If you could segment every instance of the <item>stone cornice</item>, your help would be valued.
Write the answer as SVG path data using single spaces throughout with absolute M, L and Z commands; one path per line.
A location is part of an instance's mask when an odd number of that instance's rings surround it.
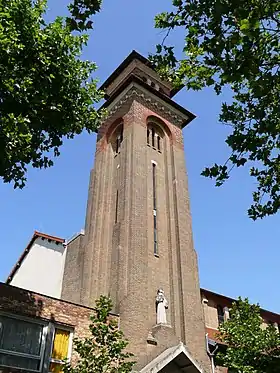
M 159 115 L 180 128 L 184 127 L 186 124 L 192 120 L 194 116 L 183 108 L 171 100 L 168 102 L 157 95 L 149 91 L 136 82 L 133 81 L 120 93 L 110 102 L 103 105 L 101 109 L 105 107 L 107 111 L 107 115 L 102 122 L 109 122 L 113 121 L 119 116 L 123 115 L 123 109 L 129 105 L 133 100 L 137 100 L 145 106 L 152 110 Z

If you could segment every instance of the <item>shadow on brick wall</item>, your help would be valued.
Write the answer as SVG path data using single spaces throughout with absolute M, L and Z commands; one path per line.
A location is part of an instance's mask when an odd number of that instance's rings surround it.
M 40 317 L 42 312 L 43 303 L 39 296 L 29 291 L 19 288 L 8 285 L 4 283 L 0 283 L 0 310 L 6 312 L 14 313 L 34 317 Z

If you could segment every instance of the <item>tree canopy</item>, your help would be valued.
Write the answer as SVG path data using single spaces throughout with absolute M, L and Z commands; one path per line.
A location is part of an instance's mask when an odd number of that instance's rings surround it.
M 47 4 L 47 0 L 0 0 L 0 176 L 6 182 L 13 182 L 14 186 L 22 188 L 25 184 L 27 167 L 29 164 L 36 168 L 48 167 L 53 165 L 53 157 L 60 155 L 59 150 L 64 138 L 71 138 L 80 133 L 85 129 L 90 132 L 96 130 L 101 116 L 92 105 L 101 99 L 102 95 L 97 89 L 97 82 L 91 78 L 91 73 L 97 69 L 95 63 L 80 59 L 82 48 L 87 44 L 88 36 L 82 32 L 92 28 L 91 16 L 100 10 L 101 0 L 74 0 L 69 6 L 69 17 L 58 17 L 52 22 L 47 23 L 44 19 Z
M 167 31 L 162 44 L 157 46 L 157 53 L 151 58 L 162 75 L 173 82 L 176 87 L 184 85 L 187 89 L 200 90 L 210 85 L 219 96 L 225 88 L 230 88 L 233 94 L 232 102 L 223 103 L 219 119 L 223 123 L 230 126 L 232 130 L 226 141 L 231 149 L 231 156 L 221 165 L 216 164 L 203 170 L 202 175 L 216 179 L 216 185 L 220 186 L 228 179 L 233 168 L 249 165 L 250 175 L 255 178 L 256 189 L 253 193 L 253 202 L 247 213 L 253 220 L 276 213 L 280 208 L 280 54 L 280 2 L 275 0 L 187 0 L 173 0 L 174 11 L 157 14 L 155 21 L 156 27 Z M 173 29 L 182 29 L 184 34 L 182 41 L 182 55 L 167 43 L 167 37 Z
M 227 346 L 225 350 L 218 352 L 216 360 L 218 365 L 227 366 L 231 372 L 242 373 L 275 373 L 279 372 L 280 356 L 280 334 L 273 324 L 264 328 L 259 305 L 251 305 L 247 299 L 243 300 L 240 297 L 237 302 L 234 302 L 230 311 L 230 318 L 219 326 L 219 331 L 218 338 Z
M 98 372 L 107 373 L 130 373 L 134 364 L 132 360 L 133 355 L 125 350 L 128 344 L 128 341 L 124 339 L 123 333 L 119 330 L 118 323 L 110 316 L 110 312 L 112 309 L 112 301 L 107 296 L 101 296 L 96 302 L 95 313 L 90 316 L 91 322 L 89 326 L 89 336 L 82 339 L 74 339 L 74 349 L 78 356 L 77 363 L 74 365 L 69 364 L 64 365 L 63 373 L 94 373 Z

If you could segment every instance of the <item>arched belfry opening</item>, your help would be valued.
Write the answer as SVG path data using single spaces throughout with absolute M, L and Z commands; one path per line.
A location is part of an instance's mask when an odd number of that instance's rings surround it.
M 158 151 L 160 153 L 162 153 L 164 149 L 164 144 L 166 140 L 171 138 L 171 133 L 169 129 L 165 123 L 162 120 L 155 116 L 149 116 L 147 119 L 147 145 Z
M 165 135 L 161 128 L 154 122 L 153 121 L 149 121 L 147 124 L 147 145 L 160 152 L 162 152 L 163 146 L 164 137 Z
M 109 144 L 110 144 L 113 151 L 114 155 L 116 155 L 120 153 L 121 147 L 123 140 L 123 122 L 120 122 L 113 131 L 109 137 Z

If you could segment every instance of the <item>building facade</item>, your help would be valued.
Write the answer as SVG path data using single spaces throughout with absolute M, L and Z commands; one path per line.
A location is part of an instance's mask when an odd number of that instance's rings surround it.
M 218 324 L 228 317 L 231 299 L 200 289 L 196 253 L 193 245 L 192 228 L 182 129 L 194 119 L 194 115 L 171 99 L 178 92 L 171 85 L 160 78 L 146 58 L 133 51 L 111 75 L 101 87 L 106 92 L 106 102 L 100 110 L 106 110 L 106 114 L 98 130 L 94 167 L 90 176 L 85 230 L 68 241 L 36 232 L 30 243 L 9 277 L 8 284 L 59 299 L 52 301 L 87 310 L 91 310 L 95 300 L 102 294 L 110 295 L 114 304 L 114 312 L 118 317 L 120 327 L 129 341 L 129 348 L 136 356 L 135 370 L 142 372 L 162 372 L 209 373 L 213 368 L 207 352 L 207 337 L 214 340 Z M 45 265 L 46 261 L 55 262 L 56 276 L 48 283 L 48 272 Z M 30 270 L 36 261 L 43 278 L 36 282 L 36 275 Z M 73 331 L 84 322 L 84 318 L 74 321 Z M 276 324 L 279 320 L 278 315 L 270 314 Z M 57 311 L 54 307 L 54 319 Z
M 57 299 L 30 291 L 9 285 L 0 283 L 0 372 L 6 373 L 13 372 L 40 372 L 45 373 L 49 372 L 56 373 L 60 372 L 65 358 L 69 360 L 74 364 L 77 358 L 72 347 L 73 338 L 83 338 L 89 335 L 89 316 L 94 312 L 91 308 Z M 118 316 L 112 314 L 111 317 L 118 319 Z
M 8 277 L 7 282 L 15 286 L 57 298 L 61 298 L 63 274 L 65 262 L 66 250 L 65 240 L 58 237 L 51 236 L 37 231 L 35 231 L 30 241 Z M 50 274 L 50 267 L 51 269 L 51 277 Z

